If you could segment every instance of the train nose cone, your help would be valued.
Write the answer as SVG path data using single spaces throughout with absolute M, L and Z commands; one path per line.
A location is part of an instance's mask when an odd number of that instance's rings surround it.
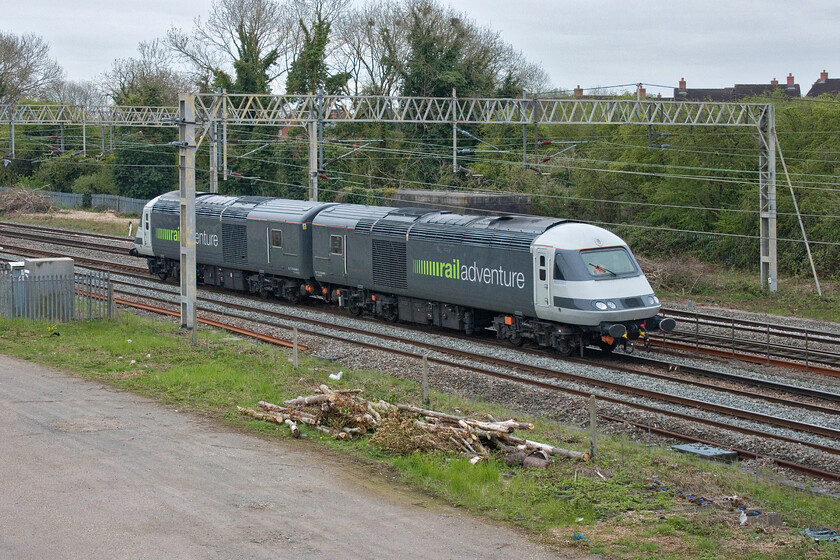
M 609 327 L 608 331 L 610 336 L 614 338 L 621 338 L 625 335 L 627 331 L 625 326 L 620 324 L 614 324 Z
M 661 320 L 659 324 L 659 329 L 668 332 L 673 331 L 676 325 L 676 321 L 672 318 L 668 317 Z

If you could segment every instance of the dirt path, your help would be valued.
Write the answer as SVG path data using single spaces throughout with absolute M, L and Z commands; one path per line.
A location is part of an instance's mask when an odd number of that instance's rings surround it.
M 498 527 L 437 504 L 427 498 L 398 488 L 346 459 L 315 450 L 301 442 L 270 441 L 228 430 L 215 424 L 164 407 L 152 401 L 90 381 L 72 377 L 23 361 L 0 355 L 0 558 L 52 559 L 194 558 L 198 559 L 339 558 L 471 558 L 492 559 L 515 558 L 581 558 L 572 551 L 566 556 L 552 553 L 509 528 Z

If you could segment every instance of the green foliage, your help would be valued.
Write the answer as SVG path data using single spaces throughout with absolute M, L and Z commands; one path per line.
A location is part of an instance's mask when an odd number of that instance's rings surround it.
M 326 59 L 326 48 L 329 41 L 330 23 L 323 20 L 320 11 L 309 30 L 303 20 L 298 21 L 304 36 L 303 46 L 300 53 L 292 65 L 286 80 L 286 91 L 291 94 L 315 94 L 321 87 L 329 95 L 338 94 L 345 91 L 350 74 L 345 72 L 330 74 Z
M 65 192 L 71 192 L 73 183 L 91 170 L 89 163 L 83 159 L 74 155 L 68 154 L 62 154 L 41 162 L 33 175 L 33 181 L 50 190 Z
M 150 199 L 158 195 L 178 188 L 178 169 L 177 164 L 178 150 L 168 145 L 177 138 L 177 132 L 169 129 L 149 129 L 129 130 L 121 135 L 123 143 L 116 152 L 115 157 L 113 175 L 119 195 L 133 198 Z
M 118 194 L 116 185 L 114 179 L 113 168 L 110 164 L 115 160 L 114 156 L 108 156 L 104 161 L 100 161 L 99 166 L 95 173 L 83 175 L 79 177 L 72 183 L 71 192 L 82 194 Z
M 363 187 L 349 187 L 340 191 L 336 200 L 346 203 L 368 205 L 382 205 L 383 201 L 391 199 L 396 193 L 396 189 L 388 188 L 377 188 L 371 189 Z
M 279 51 L 275 48 L 266 53 L 262 52 L 259 36 L 253 33 L 246 26 L 245 22 L 240 22 L 236 27 L 238 57 L 233 62 L 235 74 L 234 80 L 227 73 L 219 69 L 212 69 L 215 87 L 223 88 L 233 93 L 270 93 L 270 80 L 268 74 L 269 70 L 277 61 L 280 55 Z

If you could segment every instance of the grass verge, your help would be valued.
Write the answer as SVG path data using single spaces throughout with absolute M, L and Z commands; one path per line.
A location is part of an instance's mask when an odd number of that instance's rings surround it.
M 840 527 L 840 501 L 779 485 L 764 477 L 638 444 L 624 437 L 602 438 L 596 462 L 587 463 L 559 460 L 549 470 L 509 468 L 500 457 L 473 465 L 459 456 L 441 453 L 392 456 L 363 439 L 340 443 L 313 431 L 302 445 L 328 445 L 400 475 L 403 480 L 436 497 L 489 518 L 521 526 L 555 547 L 578 547 L 582 552 L 603 553 L 618 559 L 656 558 L 669 559 L 701 558 L 792 559 L 840 557 L 840 543 L 812 544 L 797 533 L 803 527 Z M 287 439 L 286 428 L 238 417 L 235 406 L 252 406 L 261 399 L 276 402 L 312 391 L 339 367 L 346 375 L 331 386 L 362 389 L 366 397 L 419 404 L 422 390 L 416 384 L 364 370 L 351 371 L 326 361 L 304 358 L 296 370 L 283 350 L 265 344 L 233 338 L 210 329 L 201 329 L 197 345 L 172 322 L 123 314 L 122 322 L 80 322 L 57 325 L 34 322 L 0 320 L 0 351 L 149 396 L 178 407 L 261 434 Z M 431 407 L 446 411 L 490 412 L 498 417 L 513 416 L 536 423 L 537 431 L 527 437 L 555 444 L 559 436 L 563 447 L 587 451 L 589 442 L 581 431 L 539 418 L 526 418 L 499 405 L 433 394 Z M 731 496 L 739 496 L 735 503 L 780 513 L 785 523 L 782 527 L 741 526 Z

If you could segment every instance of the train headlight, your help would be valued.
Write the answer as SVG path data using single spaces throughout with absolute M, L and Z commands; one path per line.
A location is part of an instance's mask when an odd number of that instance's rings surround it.
M 653 305 L 657 305 L 660 303 L 658 298 L 654 295 L 650 295 L 645 297 L 648 305 L 653 306 Z
M 606 303 L 609 309 L 616 309 L 617 306 L 616 305 L 613 301 L 609 301 L 609 299 Z
M 606 303 L 602 301 L 595 301 L 592 303 L 595 308 L 599 310 L 607 310 L 608 307 Z

